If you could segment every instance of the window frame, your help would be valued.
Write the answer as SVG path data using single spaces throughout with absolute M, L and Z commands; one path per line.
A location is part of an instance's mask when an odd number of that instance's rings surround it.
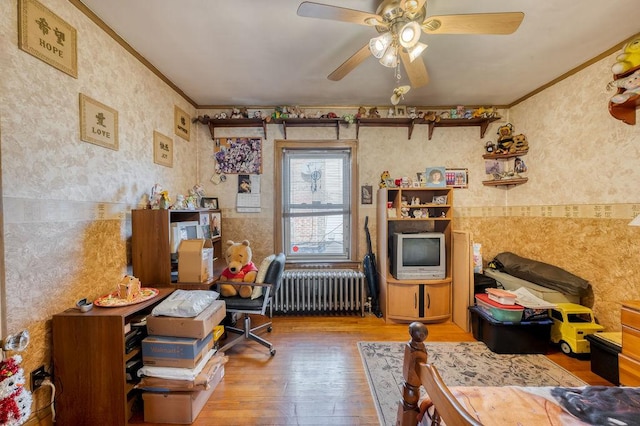
M 351 211 L 349 229 L 350 247 L 348 259 L 331 260 L 327 259 L 313 259 L 313 254 L 305 259 L 287 259 L 287 263 L 301 263 L 334 265 L 344 263 L 358 262 L 358 235 L 357 231 L 358 225 L 358 198 L 359 194 L 358 181 L 357 140 L 275 140 L 274 183 L 275 202 L 274 207 L 274 239 L 277 252 L 284 252 L 284 220 L 283 173 L 284 169 L 283 163 L 284 159 L 283 150 L 289 149 L 308 150 L 343 150 L 348 149 L 350 153 L 350 165 L 351 183 L 348 187 L 350 192 L 350 207 Z

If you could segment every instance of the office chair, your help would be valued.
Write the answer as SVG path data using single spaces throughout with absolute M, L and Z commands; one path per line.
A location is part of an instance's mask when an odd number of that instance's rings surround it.
M 239 337 L 227 343 L 219 350 L 224 352 L 238 343 L 247 339 L 253 340 L 269 348 L 271 357 L 275 355 L 276 351 L 272 343 L 257 335 L 256 332 L 266 328 L 268 332 L 272 332 L 272 322 L 269 321 L 256 327 L 252 328 L 250 314 L 258 314 L 264 316 L 268 306 L 269 310 L 269 318 L 272 318 L 273 302 L 273 298 L 280 287 L 284 270 L 286 258 L 284 253 L 280 253 L 274 257 L 269 265 L 263 283 L 257 282 L 251 285 L 262 287 L 262 295 L 254 299 L 236 296 L 230 297 L 220 297 L 220 299 L 225 301 L 227 313 L 238 313 L 243 314 L 243 328 L 239 328 L 230 326 L 225 326 L 225 331 L 243 335 L 245 338 Z M 225 282 L 218 282 L 218 292 L 219 286 Z

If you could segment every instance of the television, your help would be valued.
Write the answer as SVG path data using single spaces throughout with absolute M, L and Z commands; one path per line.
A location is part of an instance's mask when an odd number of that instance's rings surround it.
M 391 271 L 393 277 L 400 280 L 419 279 L 417 280 L 442 279 L 446 278 L 446 249 L 445 234 L 436 232 L 428 232 L 424 233 L 394 233 L 393 236 L 390 255 Z
M 185 239 L 204 239 L 204 233 L 202 227 L 198 221 L 182 221 L 180 222 L 172 222 L 170 232 L 170 240 L 171 254 L 176 254 L 178 250 L 181 241 Z

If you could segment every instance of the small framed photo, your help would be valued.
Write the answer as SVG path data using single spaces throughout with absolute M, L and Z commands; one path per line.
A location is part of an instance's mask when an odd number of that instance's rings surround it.
M 426 187 L 431 188 L 442 188 L 446 187 L 445 172 L 445 167 L 428 167 L 425 172 L 426 178 Z
M 362 186 L 361 187 L 361 204 L 365 205 L 369 205 L 373 203 L 372 198 L 372 186 L 370 185 L 364 185 Z
M 211 236 L 212 238 L 219 237 L 221 234 L 221 214 L 220 212 L 216 212 L 211 214 Z M 216 203 L 217 205 L 217 200 Z
M 438 196 L 433 196 L 432 200 L 432 204 L 435 204 L 442 205 L 447 203 L 447 198 L 449 198 L 445 195 L 436 195 Z
M 174 105 L 174 133 L 187 141 L 190 141 L 190 131 L 191 119 L 189 115 L 184 111 L 177 106 Z
M 79 97 L 80 129 L 80 140 L 87 142 L 117 151 L 119 149 L 118 130 L 118 111 L 85 95 L 80 92 Z
M 161 132 L 154 131 L 153 135 L 154 143 L 154 163 L 168 167 L 173 168 L 173 139 L 160 133 Z
M 401 118 L 407 116 L 406 109 L 406 107 L 404 106 L 395 106 L 395 117 Z
M 468 169 L 464 168 L 454 169 L 446 169 L 445 175 L 446 179 L 446 183 L 447 187 L 460 188 L 468 188 Z
M 219 208 L 218 205 L 218 198 L 210 197 L 202 197 L 201 200 L 201 207 L 204 208 L 209 209 L 213 209 L 217 210 Z

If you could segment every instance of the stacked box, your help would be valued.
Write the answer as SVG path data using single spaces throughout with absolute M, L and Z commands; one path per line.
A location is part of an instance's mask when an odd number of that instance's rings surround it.
M 192 369 L 202 360 L 204 356 L 213 346 L 213 334 L 211 331 L 204 339 L 200 339 L 185 337 L 155 336 L 149 336 L 142 340 L 142 360 L 144 365 L 149 365 L 167 367 L 187 368 Z
M 481 308 L 473 306 L 468 308 L 471 312 L 472 324 L 472 332 L 475 339 L 484 342 L 490 350 L 497 353 L 506 354 L 518 354 L 547 353 L 549 347 L 551 326 L 553 321 L 549 319 L 533 321 L 508 322 L 498 321 Z
M 220 366 L 211 381 L 208 389 L 198 391 L 176 392 L 145 392 L 141 395 L 144 402 L 144 421 L 152 423 L 188 424 L 193 423 L 223 377 L 224 375 L 224 366 Z
M 211 333 L 216 325 L 218 325 L 224 318 L 226 314 L 225 302 L 221 300 L 215 300 L 196 317 L 187 317 L 147 316 L 147 331 L 149 335 L 184 337 L 188 337 L 202 339 Z

